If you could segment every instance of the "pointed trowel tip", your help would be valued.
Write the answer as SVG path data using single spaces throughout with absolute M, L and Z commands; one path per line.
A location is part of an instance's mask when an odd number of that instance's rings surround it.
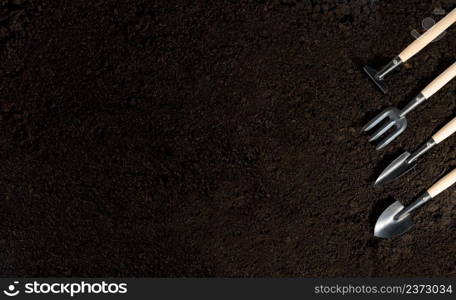
M 407 159 L 409 158 L 410 154 L 409 152 L 404 152 L 391 163 L 387 166 L 375 181 L 375 185 L 379 185 L 384 184 L 390 182 L 399 177 L 403 175 L 412 169 L 417 163 L 408 163 Z
M 387 167 L 383 172 L 379 175 L 374 184 L 374 186 L 379 186 L 384 184 L 394 179 L 387 175 L 391 174 L 390 173 Z
M 382 184 L 383 180 L 383 179 L 380 175 L 376 180 L 374 184 L 374 186 L 378 186 Z
M 395 170 L 390 170 L 392 169 L 388 167 L 379 175 L 374 184 L 375 186 L 379 186 L 384 184 L 390 182 L 396 178 L 396 174 L 392 174 L 394 173 L 393 171 Z

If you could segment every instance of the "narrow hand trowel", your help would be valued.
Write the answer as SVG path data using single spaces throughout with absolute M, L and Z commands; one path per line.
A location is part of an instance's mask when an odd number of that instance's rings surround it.
M 417 39 L 413 42 L 398 55 L 395 57 L 386 65 L 378 71 L 375 69 L 367 65 L 364 68 L 364 70 L 367 74 L 380 89 L 383 93 L 387 93 L 387 88 L 384 82 L 385 76 L 391 72 L 399 66 L 404 63 L 420 51 L 430 43 L 441 34 L 449 27 L 456 22 L 456 7 L 447 15 L 433 26 Z
M 423 145 L 414 152 L 413 153 L 405 152 L 398 157 L 389 165 L 385 169 L 376 180 L 375 185 L 385 184 L 405 174 L 410 171 L 415 167 L 417 163 L 417 159 L 420 157 L 436 145 L 442 142 L 454 133 L 456 132 L 456 116 L 448 123 L 436 133 Z
M 429 84 L 401 110 L 395 107 L 391 107 L 387 108 L 369 122 L 363 127 L 363 131 L 369 131 L 385 120 L 384 125 L 374 132 L 369 141 L 372 142 L 378 139 L 393 127 L 396 128 L 380 142 L 377 145 L 376 149 L 379 150 L 386 146 L 402 133 L 407 127 L 407 122 L 406 115 L 413 110 L 420 104 L 432 96 L 456 76 L 456 62 L 455 62 Z
M 387 238 L 400 235 L 410 230 L 413 225 L 413 221 L 410 215 L 410 213 L 423 205 L 451 186 L 456 182 L 456 168 L 454 170 L 441 179 L 420 196 L 412 203 L 409 206 L 405 207 L 398 201 L 396 201 L 387 208 L 383 212 L 378 219 L 375 226 L 374 233 L 375 236 L 383 238 Z

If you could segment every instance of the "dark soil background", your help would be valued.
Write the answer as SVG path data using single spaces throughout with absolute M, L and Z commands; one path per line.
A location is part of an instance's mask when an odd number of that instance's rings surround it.
M 360 128 L 367 120 L 387 105 L 402 106 L 455 60 L 456 33 L 453 27 L 440 41 L 433 43 L 389 78 L 390 94 L 382 95 L 360 69 L 367 61 L 379 65 L 396 55 L 414 39 L 410 33 L 414 28 L 422 33 L 421 20 L 432 16 L 433 8 L 453 9 L 456 1 L 258 1 L 148 1 L 75 1 L 0 0 L 0 226 L 0 274 L 4 276 L 272 276 L 334 277 L 421 276 L 456 276 L 456 189 L 452 187 L 415 214 L 416 226 L 413 231 L 399 238 L 385 240 L 373 238 L 373 224 L 383 208 L 395 198 L 407 203 L 456 165 L 455 136 L 424 157 L 416 171 L 386 187 L 373 188 L 373 178 L 402 150 L 413 150 L 455 114 L 454 81 L 409 116 L 409 129 L 384 151 L 376 151 Z

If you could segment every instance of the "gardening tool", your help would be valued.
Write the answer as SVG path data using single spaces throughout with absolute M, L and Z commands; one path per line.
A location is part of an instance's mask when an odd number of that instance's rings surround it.
M 387 208 L 383 212 L 378 219 L 375 226 L 374 233 L 375 236 L 385 238 L 391 237 L 403 234 L 409 230 L 410 230 L 413 225 L 413 221 L 410 215 L 410 213 L 426 203 L 448 188 L 456 182 L 456 168 L 454 170 L 441 179 L 420 196 L 412 203 L 409 206 L 405 207 L 398 201 L 396 201 Z
M 417 164 L 417 159 L 420 157 L 436 145 L 443 141 L 450 136 L 456 131 L 456 116 L 448 123 L 430 138 L 426 143 L 419 148 L 412 154 L 406 151 L 393 161 L 380 175 L 376 180 L 375 185 L 384 184 L 389 182 L 407 173 L 413 169 Z
M 386 65 L 378 71 L 375 69 L 367 65 L 364 68 L 364 70 L 367 74 L 380 89 L 383 93 L 387 93 L 387 88 L 384 83 L 384 77 L 416 54 L 436 38 L 455 22 L 456 22 L 456 8 L 451 11 L 451 12 L 425 32 L 417 39 L 413 42 L 398 55 L 395 57 Z
M 380 127 L 371 137 L 369 141 L 371 142 L 377 140 L 391 128 L 395 126 L 395 130 L 388 135 L 381 142 L 377 144 L 376 150 L 381 149 L 386 146 L 391 142 L 405 130 L 407 126 L 407 121 L 405 117 L 406 115 L 424 101 L 429 98 L 439 90 L 447 83 L 456 76 L 456 63 L 453 64 L 429 84 L 415 97 L 409 103 L 406 107 L 401 110 L 394 107 L 387 108 L 364 126 L 362 131 L 368 131 L 372 129 L 381 122 L 386 119 L 388 119 L 383 126 Z

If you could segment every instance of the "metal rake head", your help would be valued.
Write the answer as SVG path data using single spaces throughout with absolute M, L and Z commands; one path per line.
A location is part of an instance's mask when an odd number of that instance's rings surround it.
M 368 131 L 372 129 L 382 122 L 383 125 L 376 130 L 368 141 L 371 142 L 378 140 L 378 139 L 392 128 L 395 127 L 382 141 L 377 144 L 376 149 L 379 150 L 385 147 L 401 134 L 405 130 L 407 126 L 407 121 L 405 117 L 401 117 L 398 109 L 394 107 L 391 107 L 386 109 L 379 114 L 369 122 L 363 127 L 363 131 Z
M 386 94 L 388 90 L 386 85 L 383 79 L 379 78 L 378 74 L 379 74 L 378 70 L 375 69 L 367 65 L 362 68 L 369 77 L 382 92 Z

